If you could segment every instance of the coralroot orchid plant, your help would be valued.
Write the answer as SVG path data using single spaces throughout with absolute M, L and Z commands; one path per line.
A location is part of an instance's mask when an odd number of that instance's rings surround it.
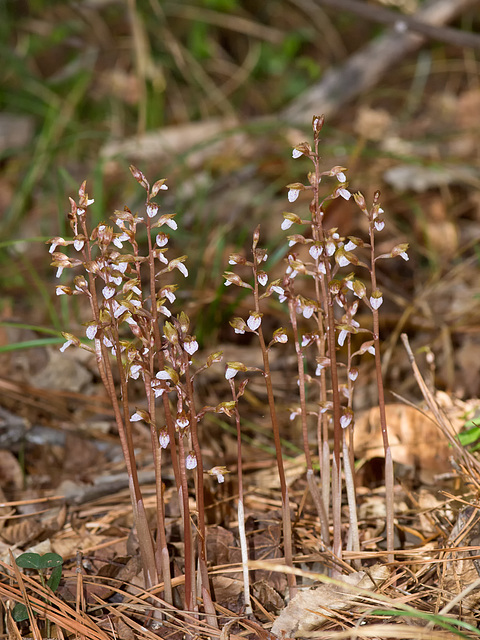
M 256 334 L 263 357 L 263 368 L 251 368 L 240 362 L 227 362 L 225 373 L 232 399 L 198 409 L 194 387 L 197 374 L 223 359 L 221 352 L 213 353 L 201 367 L 191 361 L 199 346 L 191 331 L 190 320 L 182 310 L 175 318 L 169 308 L 175 303 L 176 286 L 168 275 L 175 270 L 187 277 L 186 256 L 167 258 L 169 236 L 166 229 L 178 229 L 174 214 L 163 214 L 154 199 L 167 187 L 163 179 L 151 186 L 141 171 L 131 166 L 132 175 L 146 192 L 145 211 L 140 217 L 126 208 L 113 214 L 113 226 L 102 223 L 92 230 L 88 227 L 88 207 L 92 204 L 82 183 L 78 203 L 71 200 L 69 219 L 74 239 L 53 238 L 50 242 L 58 277 L 66 267 L 80 269 L 71 286 L 57 285 L 57 295 L 86 295 L 91 308 L 91 320 L 85 328 L 92 347 L 69 333 L 61 351 L 71 345 L 87 349 L 95 355 L 100 376 L 111 401 L 130 480 L 130 493 L 147 588 L 162 581 L 166 603 L 174 602 L 165 523 L 163 485 L 166 456 L 173 469 L 183 525 L 185 591 L 184 606 L 186 611 L 198 611 L 201 597 L 208 624 L 216 626 L 216 612 L 209 586 L 204 499 L 204 471 L 199 423 L 208 411 L 233 416 L 237 427 L 239 540 L 242 552 L 246 612 L 251 613 L 242 472 L 240 399 L 248 381 L 245 375 L 237 387 L 236 375 L 259 371 L 265 380 L 282 498 L 283 545 L 286 564 L 293 567 L 292 515 L 282 453 L 280 429 L 269 363 L 269 352 L 293 338 L 297 360 L 299 402 L 291 411 L 291 419 L 301 418 L 308 485 L 318 513 L 324 549 L 332 551 L 332 573 L 339 573 L 343 550 L 341 509 L 344 486 L 350 514 L 348 548 L 359 549 L 353 464 L 354 390 L 358 375 L 358 358 L 367 353 L 374 354 L 385 459 L 388 560 L 393 560 L 393 468 L 387 430 L 380 355 L 379 310 L 384 297 L 377 286 L 376 265 L 379 260 L 400 256 L 407 260 L 407 244 L 396 245 L 388 254 L 375 255 L 375 234 L 383 230 L 385 223 L 377 192 L 369 209 L 361 192 L 352 197 L 368 221 L 369 238 L 342 237 L 338 229 L 326 226 L 328 203 L 336 198 L 351 199 L 343 166 L 321 171 L 318 140 L 325 119 L 313 117 L 313 147 L 306 142 L 294 147 L 293 158 L 306 157 L 314 164 L 307 183 L 288 184 L 288 200 L 293 203 L 303 191 L 311 192 L 308 220 L 287 211 L 280 227 L 285 231 L 295 225 L 304 231 L 288 237 L 285 277 L 270 282 L 266 271 L 267 251 L 259 247 L 260 229 L 254 231 L 251 259 L 234 253 L 228 262 L 243 273 L 225 272 L 225 284 L 247 288 L 253 297 L 248 319 L 236 318 L 230 322 L 235 332 Z M 156 535 L 149 528 L 137 472 L 132 423 L 142 421 L 149 427 L 156 478 Z M 268 309 L 264 301 L 275 294 L 285 305 L 289 328 L 280 327 L 267 338 L 261 322 Z M 130 381 L 142 379 L 146 403 L 132 408 Z M 355 316 L 363 303 L 372 313 L 371 327 L 361 327 Z M 143 256 L 136 235 L 140 228 L 146 229 L 147 249 Z M 295 292 L 299 278 L 307 278 L 309 297 Z M 206 472 L 223 482 L 226 467 L 216 466 Z M 336 180 L 331 192 L 321 197 L 323 178 Z M 307 350 L 315 351 L 315 371 L 308 372 Z M 320 475 L 311 449 L 312 433 L 316 436 Z M 367 339 L 354 351 L 352 336 L 367 333 Z M 307 410 L 307 394 L 311 398 L 314 389 L 318 411 Z M 189 506 L 189 489 L 193 485 L 196 507 L 194 514 Z M 74 248 L 75 258 L 56 250 L 58 246 Z M 289 572 L 290 595 L 295 594 L 295 577 Z M 330 534 L 330 513 L 334 538 Z

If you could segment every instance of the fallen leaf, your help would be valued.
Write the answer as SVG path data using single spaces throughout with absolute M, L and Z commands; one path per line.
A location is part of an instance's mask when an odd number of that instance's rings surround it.
M 434 484 L 436 474 L 444 473 L 451 466 L 449 461 L 452 451 L 447 441 L 435 423 L 427 415 L 412 407 L 397 402 L 386 406 L 388 434 L 394 463 L 405 465 L 411 476 L 425 484 Z M 375 407 L 361 414 L 356 418 L 354 432 L 355 455 L 360 458 L 372 459 L 378 457 L 384 457 L 383 439 L 381 430 L 379 408 Z
M 298 593 L 275 621 L 271 629 L 272 633 L 280 638 L 285 637 L 318 637 L 318 630 L 337 612 L 358 610 L 362 608 L 362 596 L 337 584 L 320 584 L 322 585 Z M 368 572 L 362 571 L 343 576 L 339 579 L 345 584 L 363 589 L 374 590 L 378 583 L 388 579 L 389 572 L 387 566 L 375 565 Z

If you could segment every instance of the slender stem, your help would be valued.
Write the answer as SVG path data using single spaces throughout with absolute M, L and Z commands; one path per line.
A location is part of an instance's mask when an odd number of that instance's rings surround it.
M 152 391 L 152 381 L 154 377 L 154 351 L 161 352 L 161 339 L 159 329 L 156 295 L 155 268 L 151 232 L 151 221 L 147 215 L 146 220 L 147 228 L 148 258 L 151 311 L 151 322 L 148 326 L 146 338 L 148 342 L 148 371 L 144 372 L 145 391 L 149 410 L 152 452 L 154 461 L 156 496 L 157 542 L 157 572 L 161 573 L 165 588 L 164 595 L 166 602 L 173 604 L 173 598 L 170 569 L 170 562 L 166 536 L 165 515 L 163 496 L 162 465 L 162 455 L 159 443 L 157 428 L 155 395 Z M 153 344 L 150 336 L 153 328 Z
M 312 232 L 314 240 L 320 242 L 323 248 L 322 258 L 325 269 L 325 278 L 321 278 L 321 284 L 326 326 L 327 348 L 327 353 L 330 360 L 330 369 L 333 410 L 334 443 L 332 467 L 332 505 L 333 527 L 333 552 L 341 561 L 342 555 L 341 522 L 341 496 L 342 492 L 341 473 L 341 454 L 342 430 L 340 421 L 341 415 L 341 405 L 339 391 L 339 384 L 336 353 L 335 320 L 333 308 L 334 299 L 324 281 L 330 282 L 332 277 L 330 263 L 326 257 L 325 246 L 325 236 L 322 222 L 323 214 L 319 200 L 320 169 L 318 149 L 318 135 L 315 135 L 314 163 L 315 167 L 315 180 L 313 186 L 314 197 L 312 215 Z
M 275 406 L 275 401 L 272 382 L 267 348 L 264 337 L 261 324 L 258 329 L 258 334 L 263 360 L 263 372 L 266 388 L 275 446 L 276 456 L 282 499 L 282 517 L 284 541 L 284 548 L 285 562 L 287 566 L 293 567 L 292 536 L 290 507 L 289 506 L 289 495 L 283 462 L 280 433 Z M 256 313 L 260 314 L 259 296 L 257 275 L 258 265 L 256 253 L 254 249 L 254 301 Z M 296 580 L 294 574 L 287 574 L 290 598 L 293 598 L 296 592 Z
M 308 485 L 321 523 L 322 537 L 325 542 L 325 534 L 328 541 L 328 517 L 315 479 L 308 437 L 307 411 L 306 402 L 305 384 L 304 359 L 300 343 L 294 298 L 289 295 L 288 303 L 290 322 L 292 327 L 297 360 L 297 369 L 298 373 L 302 428 L 303 446 L 306 460 Z
M 325 545 L 330 546 L 330 534 L 328 524 L 328 519 L 330 500 L 330 453 L 328 429 L 329 422 L 327 413 L 323 413 L 319 412 L 317 420 L 317 428 L 318 450 L 322 491 L 322 498 L 327 522 L 325 527 L 322 526 L 322 538 Z M 317 325 L 319 332 L 319 336 L 316 341 L 318 351 L 321 357 L 325 357 L 325 342 L 324 327 L 319 314 L 317 320 Z M 327 381 L 325 367 L 320 372 L 320 403 L 327 403 Z M 315 283 L 317 300 L 320 301 L 319 286 L 318 277 L 315 277 Z M 317 270 L 318 272 L 318 263 L 316 260 Z
M 373 338 L 375 350 L 375 365 L 381 428 L 385 457 L 385 480 L 386 502 L 386 536 L 387 540 L 388 562 L 394 563 L 394 476 L 393 461 L 389 442 L 386 415 L 384 387 L 382 373 L 380 342 L 379 331 L 379 316 L 378 309 L 372 308 L 373 322 Z M 371 267 L 370 271 L 372 287 L 372 291 L 376 291 L 377 287 L 375 261 L 375 249 L 374 224 L 372 219 L 369 226 L 371 254 Z
M 149 280 L 151 307 L 150 311 L 152 319 L 151 328 L 153 331 L 153 336 L 159 371 L 165 367 L 165 359 L 163 354 L 157 305 L 157 298 L 155 268 L 155 260 L 152 241 L 152 228 L 150 219 L 147 215 L 146 223 L 147 227 L 148 257 Z M 170 446 L 172 466 L 178 494 L 181 486 L 180 473 L 176 448 L 175 435 L 175 427 L 167 394 L 165 392 L 162 397 L 165 417 L 168 432 L 170 440 Z M 149 193 L 147 193 L 147 203 L 149 199 Z
M 129 480 L 129 485 L 135 525 L 136 525 L 146 584 L 148 588 L 156 584 L 157 576 L 153 548 L 153 544 L 143 503 L 134 455 L 133 443 L 131 439 L 131 435 L 125 426 L 125 421 L 130 419 L 127 407 L 127 414 L 122 417 L 122 414 L 115 391 L 115 386 L 108 352 L 100 340 L 96 338 L 95 345 L 98 367 L 105 387 L 109 395 L 113 408 Z
M 353 439 L 353 402 L 354 386 L 353 381 L 350 377 L 350 373 L 352 368 L 352 343 L 350 332 L 347 337 L 347 373 L 348 395 L 348 407 L 352 413 L 352 421 L 350 425 L 343 430 L 343 459 L 345 478 L 345 483 L 349 512 L 349 536 L 348 541 L 349 549 L 359 553 L 360 549 L 358 522 L 354 462 Z M 360 568 L 360 561 L 356 560 L 351 563 L 358 569 Z
M 156 507 L 157 521 L 157 548 L 156 552 L 157 566 L 157 571 L 162 577 L 164 585 L 164 600 L 170 604 L 173 604 L 173 596 L 170 569 L 170 562 L 166 536 L 164 503 L 163 494 L 162 469 L 162 451 L 159 442 L 155 419 L 155 400 L 151 385 L 151 380 L 150 376 L 145 376 L 145 388 L 151 419 L 150 428 L 152 452 L 153 454 L 155 474 Z
M 179 494 L 182 511 L 182 519 L 184 526 L 184 553 L 185 593 L 185 607 L 187 611 L 194 611 L 195 598 L 195 574 L 193 560 L 193 547 L 189 505 L 188 498 L 188 484 L 185 463 L 185 453 L 183 441 L 183 433 L 180 432 L 178 438 L 179 458 L 178 456 L 181 484 Z
M 350 550 L 356 551 L 360 550 L 358 523 L 356 505 L 355 487 L 352 469 L 350 463 L 350 459 L 346 435 L 346 429 L 343 432 L 343 459 L 345 478 L 345 483 L 349 509 L 349 532 Z M 358 570 L 360 567 L 359 560 L 355 560 L 353 564 Z
M 192 443 L 197 463 L 196 470 L 196 504 L 198 516 L 198 540 L 199 566 L 201 581 L 202 596 L 207 617 L 208 623 L 218 629 L 216 614 L 212 601 L 208 575 L 206 549 L 206 533 L 205 516 L 204 493 L 204 476 L 203 459 L 198 437 L 198 423 L 195 406 L 193 383 L 191 375 L 188 354 L 183 350 L 183 357 L 185 372 L 185 387 L 189 407 L 190 419 L 190 431 L 192 439 Z
M 117 370 L 119 375 L 122 405 L 124 421 L 123 421 L 127 445 L 131 460 L 131 480 L 133 487 L 135 497 L 137 514 L 138 519 L 137 523 L 137 531 L 139 539 L 139 544 L 141 553 L 148 565 L 146 568 L 147 578 L 154 581 L 148 586 L 152 586 L 158 582 L 154 550 L 152 537 L 146 514 L 142 495 L 138 480 L 137 466 L 135 460 L 134 446 L 129 406 L 127 382 L 121 354 L 121 347 L 118 332 L 118 327 L 114 325 L 112 329 L 114 341 L 117 364 Z M 113 310 L 111 310 L 111 315 L 113 318 Z
M 249 615 L 253 613 L 250 591 L 248 561 L 248 552 L 245 525 L 244 500 L 243 479 L 242 444 L 241 435 L 241 427 L 240 414 L 238 408 L 239 395 L 235 391 L 235 384 L 233 379 L 229 379 L 229 383 L 231 388 L 233 400 L 235 401 L 235 411 L 234 409 L 237 435 L 237 467 L 238 489 L 239 496 L 238 505 L 238 518 L 239 536 L 241 552 L 244 589 L 245 615 Z
M 109 353 L 101 338 L 95 338 L 95 350 L 98 369 L 103 383 L 111 402 L 114 413 L 129 480 L 129 485 L 135 525 L 136 525 L 139 541 L 146 586 L 150 587 L 156 584 L 158 578 L 155 565 L 152 540 L 143 503 L 143 499 L 139 483 L 129 417 L 127 388 L 121 358 L 117 327 L 114 324 L 111 328 L 116 337 L 117 364 L 121 381 L 123 404 L 123 416 L 118 402 Z M 100 315 L 96 287 L 96 275 L 88 270 L 89 292 L 89 300 L 94 319 L 98 327 L 100 324 Z M 92 249 L 86 222 L 86 215 L 81 215 L 81 226 L 86 240 L 83 254 L 89 263 L 92 259 Z M 101 327 L 98 334 L 103 335 Z M 112 312 L 111 317 L 115 317 Z

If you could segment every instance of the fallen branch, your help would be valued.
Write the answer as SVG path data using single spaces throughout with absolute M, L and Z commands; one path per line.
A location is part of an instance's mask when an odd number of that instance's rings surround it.
M 280 115 L 282 119 L 291 124 L 306 124 L 311 118 L 311 113 L 321 111 L 327 118 L 337 112 L 346 103 L 364 91 L 375 86 L 388 70 L 409 54 L 420 48 L 426 42 L 426 36 L 410 30 L 409 22 L 403 16 L 400 21 L 407 27 L 406 31 L 400 32 L 394 28 L 389 30 L 352 56 L 342 65 L 328 71 L 322 80 L 291 103 Z M 478 4 L 478 0 L 433 0 L 416 12 L 410 20 L 432 27 L 438 27 L 447 23 L 472 6 Z M 321 2 L 341 6 L 334 0 L 317 0 Z
M 480 49 L 480 35 L 451 27 L 443 27 L 436 24 L 425 22 L 413 16 L 377 6 L 371 5 L 359 0 L 314 0 L 318 4 L 334 8 L 338 10 L 347 11 L 376 23 L 392 25 L 396 31 L 401 32 L 406 30 L 418 33 L 430 39 L 440 41 L 460 47 Z M 455 5 L 455 1 L 449 3 Z

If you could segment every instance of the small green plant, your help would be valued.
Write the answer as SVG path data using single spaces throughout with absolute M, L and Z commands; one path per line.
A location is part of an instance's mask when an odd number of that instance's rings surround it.
M 129 210 L 115 211 L 110 224 L 102 222 L 90 230 L 87 210 L 92 204 L 83 182 L 77 203 L 71 198 L 69 218 L 73 239 L 58 237 L 49 240 L 58 278 L 66 268 L 81 269 L 70 284 L 57 285 L 57 295 L 86 296 L 92 317 L 86 324 L 86 336 L 93 346 L 66 332 L 62 351 L 71 345 L 89 350 L 95 356 L 100 376 L 111 401 L 130 481 L 131 499 L 147 588 L 162 581 L 165 602 L 174 602 L 163 501 L 163 471 L 167 455 L 172 465 L 181 516 L 184 548 L 184 608 L 196 612 L 201 601 L 209 625 L 217 627 L 216 611 L 209 584 L 204 497 L 204 473 L 208 473 L 222 483 L 227 470 L 221 465 L 205 471 L 202 454 L 201 421 L 208 412 L 235 418 L 238 447 L 238 511 L 246 612 L 251 612 L 248 584 L 248 558 L 244 522 L 240 403 L 250 372 L 260 373 L 265 383 L 282 497 L 283 549 L 286 565 L 293 568 L 295 548 L 289 491 L 284 468 L 279 416 L 270 368 L 270 352 L 293 340 L 297 361 L 298 405 L 291 408 L 291 419 L 301 418 L 308 487 L 318 512 L 324 549 L 330 549 L 332 575 L 339 574 L 345 542 L 342 537 L 341 505 L 344 488 L 349 506 L 349 549 L 359 551 L 353 459 L 354 394 L 359 358 L 369 353 L 374 356 L 385 460 L 386 494 L 386 525 L 388 560 L 393 561 L 394 537 L 393 467 L 387 431 L 381 364 L 379 310 L 384 297 L 377 285 L 377 262 L 399 256 L 408 261 L 407 244 L 399 244 L 387 253 L 377 254 L 374 239 L 386 226 L 377 191 L 369 208 L 362 193 L 351 194 L 343 166 L 322 170 L 318 146 L 324 117 L 313 117 L 313 146 L 305 142 L 294 147 L 293 158 L 306 158 L 314 165 L 306 183 L 287 184 L 289 203 L 295 203 L 302 192 L 311 194 L 308 218 L 286 211 L 280 228 L 285 231 L 296 225 L 300 231 L 288 237 L 284 277 L 270 282 L 267 270 L 268 251 L 260 246 L 260 227 L 254 231 L 250 258 L 238 253 L 230 255 L 229 264 L 237 270 L 224 273 L 225 285 L 244 288 L 253 301 L 247 319 L 235 318 L 230 323 L 236 333 L 253 333 L 258 339 L 263 361 L 261 367 L 250 367 L 241 362 L 227 361 L 224 375 L 230 386 L 229 398 L 213 406 L 197 407 L 196 376 L 222 359 L 222 352 L 214 352 L 203 362 L 197 362 L 198 343 L 186 312 L 172 313 L 177 287 L 171 276 L 177 271 L 187 278 L 186 255 L 170 258 L 168 230 L 178 230 L 174 214 L 161 212 L 155 198 L 167 188 L 164 178 L 151 185 L 140 170 L 130 166 L 132 175 L 145 192 L 145 209 L 140 215 Z M 149 427 L 156 475 L 156 533 L 154 537 L 148 523 L 137 472 L 132 423 L 142 421 Z M 344 237 L 338 228 L 328 228 L 328 204 L 336 198 L 352 199 L 368 222 L 368 238 Z M 267 335 L 262 322 L 272 295 L 286 308 L 286 324 Z M 130 380 L 143 380 L 145 404 L 132 407 Z M 361 303 L 371 313 L 371 323 L 362 327 L 356 318 Z M 310 435 L 316 436 L 320 475 L 315 470 Z M 291 597 L 296 589 L 294 570 L 287 572 Z M 192 511 L 188 496 L 192 486 L 197 507 Z M 72 258 L 56 248 L 72 247 L 75 253 Z M 311 371 L 307 354 L 313 350 L 315 366 Z M 139 236 L 146 237 L 146 250 L 140 249 Z M 355 336 L 364 334 L 367 339 L 360 343 Z M 316 410 L 311 410 L 311 398 L 315 398 Z M 334 537 L 330 540 L 330 514 Z M 323 187 L 334 180 L 333 188 Z M 235 378 L 243 377 L 237 387 Z
M 480 426 L 477 419 L 473 420 L 470 420 L 465 423 L 463 427 L 464 430 L 460 433 L 459 433 L 457 437 L 461 445 L 468 448 L 472 452 L 480 450 Z
M 15 560 L 18 567 L 36 572 L 40 580 L 43 587 L 47 587 L 53 592 L 55 592 L 61 581 L 63 560 L 61 556 L 55 553 L 49 553 L 42 555 L 31 552 L 20 554 Z M 12 613 L 13 619 L 18 622 L 24 621 L 29 619 L 27 607 L 22 603 L 17 603 L 14 607 Z

